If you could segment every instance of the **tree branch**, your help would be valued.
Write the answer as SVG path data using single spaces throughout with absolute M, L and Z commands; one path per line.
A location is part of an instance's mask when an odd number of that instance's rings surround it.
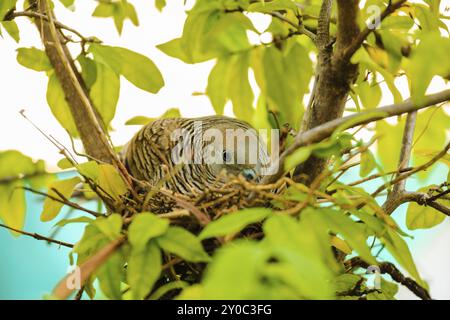
M 346 49 L 357 37 L 359 33 L 358 18 L 359 9 L 358 5 L 360 0 L 337 0 L 337 7 L 338 11 L 337 16 L 337 27 L 338 27 L 336 39 L 336 51 L 338 55 Z
M 350 44 L 359 32 L 357 17 L 359 11 L 358 4 L 358 0 L 337 0 L 338 12 L 337 27 L 338 29 L 336 41 L 335 52 L 332 51 L 332 43 L 329 38 L 330 10 L 332 1 L 328 0 L 323 0 L 318 25 L 318 34 L 316 44 L 319 50 L 318 63 L 316 70 L 316 77 L 312 97 L 302 121 L 302 132 L 312 129 L 334 119 L 342 117 L 350 88 L 357 75 L 357 66 L 341 60 L 340 57 L 343 49 Z M 326 164 L 327 159 L 312 157 L 297 167 L 294 172 L 294 180 L 298 181 L 302 180 L 302 177 L 307 177 L 303 183 L 310 184 L 322 172 Z
M 344 130 L 361 125 L 398 115 L 429 107 L 439 103 L 445 102 L 450 100 L 450 89 L 441 92 L 425 96 L 419 105 L 410 99 L 398 104 L 394 104 L 359 113 L 330 121 L 304 132 L 300 132 L 295 138 L 293 142 L 280 156 L 278 167 L 275 163 L 272 170 L 273 174 L 265 176 L 261 183 L 271 183 L 279 179 L 284 173 L 284 162 L 286 158 L 299 148 L 310 144 L 319 142 L 332 135 L 337 128 Z M 415 169 L 423 170 L 422 165 Z M 413 173 L 418 171 L 414 170 Z
M 414 132 L 416 122 L 417 114 L 417 110 L 407 114 L 402 142 L 402 145 L 399 159 L 398 172 L 400 172 L 408 166 L 410 159 L 412 148 Z M 395 194 L 396 193 L 404 191 L 405 189 L 406 180 L 402 180 L 402 181 L 395 185 L 392 192 Z
M 92 215 L 96 217 L 102 216 L 102 214 L 88 209 L 83 207 L 76 203 L 71 201 L 63 196 L 58 190 L 54 189 L 51 189 L 56 193 L 57 193 L 58 197 L 55 197 L 47 193 L 32 189 L 33 188 L 25 187 L 20 187 L 24 190 L 29 191 L 33 193 L 38 194 L 57 202 L 61 203 L 70 207 L 77 210 L 83 211 Z
M 44 20 L 48 22 L 49 22 L 49 17 L 48 19 L 47 15 L 36 12 L 30 11 L 23 11 L 15 12 L 17 11 L 13 11 L 5 17 L 5 21 L 16 19 L 14 18 L 20 17 L 39 18 L 37 19 Z M 58 21 L 54 21 L 55 26 L 59 29 L 67 30 L 68 31 L 74 34 L 84 42 L 97 42 L 99 41 L 92 37 L 86 37 L 76 30 Z
M 405 286 L 406 287 L 417 296 L 423 300 L 431 300 L 431 297 L 428 291 L 412 279 L 403 275 L 398 269 L 395 265 L 389 262 L 383 262 L 379 264 L 380 272 L 384 274 L 389 274 L 393 280 Z M 356 257 L 344 262 L 347 271 L 360 267 L 366 269 L 370 266 L 370 265 L 358 257 Z
M 46 237 L 36 233 L 32 233 L 17 229 L 8 226 L 0 223 L 0 227 L 2 227 L 11 230 L 20 234 L 28 236 L 38 240 L 41 240 L 56 244 L 70 248 L 73 248 L 73 244 L 72 244 Z
M 371 22 L 371 27 L 367 26 L 363 31 L 359 33 L 355 40 L 343 51 L 342 56 L 342 60 L 348 61 L 353 55 L 361 46 L 370 33 L 374 31 L 384 19 L 393 13 L 403 5 L 407 0 L 400 0 L 393 4 L 391 2 L 382 13 Z
M 35 23 L 40 33 L 45 49 L 47 55 L 52 65 L 62 87 L 73 118 L 87 155 L 95 159 L 115 165 L 128 184 L 131 185 L 131 181 L 125 168 L 112 148 L 103 129 L 104 125 L 101 119 L 96 112 L 89 97 L 87 88 L 81 76 L 77 70 L 68 48 L 62 42 L 63 35 L 60 30 L 56 29 L 54 15 L 47 0 L 30 0 L 31 10 L 33 10 L 42 16 L 46 16 L 48 21 L 44 20 L 42 17 L 34 18 Z

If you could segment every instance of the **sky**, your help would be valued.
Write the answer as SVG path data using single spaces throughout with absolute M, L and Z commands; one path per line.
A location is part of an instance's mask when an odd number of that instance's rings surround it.
M 153 60 L 162 73 L 166 84 L 158 94 L 151 94 L 137 88 L 122 78 L 120 96 L 116 114 L 112 124 L 114 130 L 111 135 L 115 145 L 121 145 L 127 142 L 140 127 L 134 126 L 124 126 L 127 120 L 137 115 L 156 117 L 169 108 L 179 108 L 184 117 L 194 117 L 215 114 L 207 96 L 195 94 L 205 90 L 210 69 L 214 65 L 214 61 L 193 65 L 189 65 L 168 56 L 157 49 L 157 45 L 181 36 L 187 6 L 183 6 L 183 1 L 169 1 L 162 13 L 156 10 L 151 0 L 133 0 L 140 19 L 140 27 L 133 26 L 130 21 L 126 21 L 121 37 L 116 31 L 112 19 L 92 18 L 91 15 L 96 5 L 95 0 L 77 0 L 75 13 L 66 9 L 56 2 L 56 13 L 58 20 L 69 26 L 73 27 L 86 37 L 94 35 L 102 40 L 105 44 L 125 47 L 145 55 Z M 35 159 L 45 159 L 50 170 L 57 170 L 56 163 L 62 158 L 57 149 L 44 138 L 33 126 L 20 116 L 19 111 L 24 109 L 28 118 L 44 131 L 65 145 L 70 147 L 70 141 L 66 133 L 54 118 L 46 102 L 47 75 L 21 67 L 16 60 L 16 49 L 20 47 L 32 47 L 43 48 L 36 27 L 27 18 L 17 18 L 21 34 L 21 39 L 19 45 L 6 35 L 0 41 L 0 150 L 17 149 Z M 447 220 L 428 240 L 428 245 L 421 245 L 415 257 L 420 270 L 434 279 L 431 283 L 435 297 L 443 297 L 450 298 L 450 254 L 448 248 L 450 241 L 450 225 Z M 263 30 L 270 21 L 267 17 L 255 14 L 253 16 L 257 30 Z M 435 78 L 428 89 L 428 93 L 437 92 L 449 86 Z M 408 88 L 406 79 L 398 79 L 397 84 L 404 98 L 408 98 Z M 267 41 L 267 33 L 261 39 L 255 34 L 249 34 L 251 42 Z M 392 103 L 391 94 L 385 94 L 380 105 Z M 224 112 L 228 115 L 232 115 L 229 104 Z M 408 298 L 413 296 L 402 291 L 401 297 Z M 76 148 L 80 151 L 80 142 Z M 257 87 L 253 81 L 252 86 Z

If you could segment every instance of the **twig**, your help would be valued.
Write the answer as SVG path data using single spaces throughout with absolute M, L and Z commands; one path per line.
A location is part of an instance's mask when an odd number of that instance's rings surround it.
M 414 131 L 416 122 L 417 114 L 417 110 L 407 114 L 402 142 L 399 160 L 398 171 L 399 172 L 407 167 L 409 163 L 411 155 L 413 141 Z M 406 180 L 402 180 L 402 181 L 395 185 L 392 192 L 395 196 L 396 193 L 403 192 L 405 189 Z
M 102 216 L 102 214 L 83 207 L 76 203 L 69 200 L 65 197 L 57 190 L 53 188 L 50 190 L 52 190 L 61 198 L 58 198 L 47 193 L 36 190 L 29 187 L 19 187 L 27 191 L 29 191 L 33 193 L 41 195 L 50 199 L 66 205 L 75 209 L 83 211 L 92 215 L 96 217 Z
M 73 248 L 73 244 L 72 244 L 46 237 L 36 233 L 32 233 L 13 228 L 6 225 L 0 223 L 0 227 L 2 227 L 13 231 L 33 238 L 39 240 L 47 241 L 47 242 L 56 244 L 70 248 Z
M 398 115 L 422 109 L 443 102 L 450 100 L 450 89 L 435 94 L 427 95 L 420 104 L 410 100 L 397 104 L 393 104 L 341 118 L 335 119 L 313 128 L 304 132 L 300 132 L 295 138 L 293 142 L 280 156 L 278 170 L 271 170 L 272 175 L 268 175 L 263 178 L 262 183 L 272 183 L 284 175 L 284 162 L 287 156 L 291 155 L 294 151 L 301 147 L 318 142 L 332 135 L 337 128 L 344 130 L 361 125 Z M 277 168 L 275 164 L 272 168 Z
M 48 22 L 49 22 L 49 19 L 47 15 L 36 12 L 28 11 L 23 11 L 17 12 L 15 11 L 8 15 L 7 20 L 12 20 L 16 18 L 17 17 L 23 17 L 36 18 L 44 20 Z M 54 21 L 55 26 L 59 29 L 63 29 L 68 31 L 74 34 L 80 38 L 84 43 L 91 42 L 95 42 L 99 43 L 102 42 L 93 37 L 86 37 L 76 30 L 58 21 Z
M 393 4 L 391 2 L 384 11 L 377 17 L 371 22 L 371 27 L 367 26 L 363 31 L 361 31 L 351 45 L 346 48 L 342 55 L 342 60 L 346 61 L 350 59 L 353 55 L 361 46 L 370 33 L 374 31 L 383 20 L 402 6 L 407 0 L 400 0 Z
M 398 269 L 395 265 L 389 262 L 383 262 L 378 264 L 381 273 L 388 274 L 392 277 L 393 280 L 403 285 L 420 298 L 424 300 L 431 300 L 431 297 L 427 290 L 420 285 L 415 281 L 409 277 L 405 277 Z M 347 272 L 359 267 L 367 269 L 370 265 L 358 257 L 356 257 L 344 262 Z

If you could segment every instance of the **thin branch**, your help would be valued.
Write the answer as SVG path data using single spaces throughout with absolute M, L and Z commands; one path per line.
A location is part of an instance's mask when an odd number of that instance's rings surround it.
M 390 275 L 394 281 L 398 282 L 406 287 L 417 296 L 423 300 L 431 300 L 431 297 L 428 291 L 412 279 L 403 275 L 398 269 L 395 265 L 389 262 L 383 262 L 378 264 L 381 273 Z M 356 257 L 349 260 L 344 263 L 347 271 L 349 271 L 359 267 L 362 268 L 367 269 L 370 265 L 358 257 Z
M 49 22 L 49 19 L 47 15 L 36 12 L 30 11 L 21 11 L 17 12 L 15 11 L 8 15 L 6 20 L 12 20 L 18 17 L 23 17 L 36 18 L 44 20 L 48 22 Z M 81 39 L 84 43 L 91 42 L 102 42 L 93 37 L 86 37 L 76 30 L 58 21 L 54 21 L 55 26 L 59 29 L 62 29 L 70 32 L 74 34 Z
M 332 0 L 323 0 L 318 20 L 318 25 L 316 41 L 317 47 L 321 50 L 328 45 L 330 41 L 329 28 L 331 16 Z
M 303 24 L 297 24 L 284 16 L 284 15 L 278 12 L 270 12 L 268 14 L 276 18 L 289 24 L 296 29 L 299 34 L 303 34 L 307 36 L 314 41 L 316 40 L 316 36 L 315 34 L 304 27 Z
M 376 195 L 390 186 L 394 185 L 407 178 L 417 172 L 425 170 L 435 163 L 440 159 L 445 156 L 450 148 L 450 141 L 443 149 L 430 160 L 422 165 L 418 166 L 411 170 L 407 172 L 400 175 L 387 184 L 380 187 L 374 192 L 373 191 L 372 196 L 376 196 Z
M 338 27 L 336 38 L 336 49 L 335 56 L 341 56 L 342 52 L 353 42 L 360 32 L 358 22 L 358 15 L 360 10 L 358 4 L 360 0 L 337 0 L 337 29 Z
M 55 19 L 48 0 L 33 0 L 29 2 L 33 9 L 48 18 L 48 22 L 41 18 L 35 18 L 35 23 L 41 33 L 41 37 L 45 47 L 46 53 L 53 66 L 64 92 L 81 139 L 86 150 L 86 153 L 95 158 L 115 165 L 132 191 L 129 175 L 108 141 L 101 118 L 95 110 L 88 96 L 86 87 L 81 76 L 78 72 L 68 49 L 61 41 L 61 31 L 56 28 Z
M 47 193 L 32 189 L 33 188 L 25 187 L 20 187 L 23 189 L 30 192 L 41 195 L 52 200 L 63 204 L 78 210 L 83 211 L 92 215 L 96 217 L 102 216 L 102 214 L 83 207 L 76 203 L 69 200 L 65 197 L 57 190 L 53 188 L 52 190 L 59 196 L 57 197 L 53 196 Z
M 387 202 L 383 205 L 383 209 L 387 214 L 391 214 L 397 207 L 404 203 L 411 202 L 415 202 L 420 205 L 425 206 L 429 206 L 442 213 L 450 217 L 450 208 L 440 203 L 436 200 L 432 200 L 432 197 L 426 193 L 420 192 L 409 192 L 405 191 L 390 200 L 392 201 Z
M 440 103 L 445 102 L 450 100 L 450 89 L 437 93 L 425 96 L 422 102 L 419 104 L 410 99 L 404 102 L 398 104 L 394 104 L 355 114 L 346 117 L 335 119 L 313 128 L 304 132 L 300 132 L 295 138 L 293 142 L 280 156 L 278 164 L 273 164 L 271 171 L 272 175 L 266 175 L 261 183 L 271 183 L 279 179 L 284 173 L 284 162 L 287 157 L 301 147 L 311 144 L 319 142 L 331 136 L 335 130 L 339 128 L 343 130 L 376 121 L 421 109 Z
M 413 140 L 414 133 L 416 122 L 417 115 L 417 111 L 412 111 L 414 112 L 408 113 L 405 124 L 404 132 L 400 154 L 398 169 L 399 172 L 404 169 L 408 167 L 411 155 Z M 406 181 L 404 180 L 398 184 L 394 187 L 393 192 L 403 191 L 405 189 L 405 185 Z
M 403 5 L 407 0 L 400 0 L 393 4 L 390 2 L 386 9 L 377 17 L 372 21 L 370 27 L 368 26 L 362 31 L 359 34 L 356 38 L 351 44 L 351 45 L 346 48 L 342 55 L 342 60 L 348 61 L 353 55 L 361 46 L 370 33 L 374 31 L 384 19 L 393 13 Z
M 13 228 L 6 225 L 0 223 L 0 227 L 2 227 L 11 230 L 20 234 L 28 236 L 38 240 L 41 240 L 56 244 L 70 248 L 73 248 L 73 244 L 72 244 L 46 237 L 36 233 L 32 233 Z

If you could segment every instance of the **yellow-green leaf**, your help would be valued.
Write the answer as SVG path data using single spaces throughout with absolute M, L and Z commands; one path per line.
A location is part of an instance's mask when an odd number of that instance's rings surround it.
M 213 237 L 223 236 L 231 234 L 238 232 L 248 225 L 254 223 L 261 221 L 270 215 L 272 211 L 266 208 L 252 208 L 250 209 L 245 209 L 232 213 L 226 215 L 222 217 L 215 221 L 209 223 L 203 230 L 200 234 L 199 237 L 201 240 Z
M 20 40 L 20 36 L 19 29 L 15 21 L 5 21 L 1 22 L 1 24 L 3 27 L 14 40 L 18 43 Z
M 161 261 L 162 263 L 161 253 L 155 241 L 151 240 L 141 248 L 133 247 L 128 261 L 127 274 L 127 279 L 133 293 L 134 298 L 139 299 L 145 298 L 150 292 L 154 284 L 159 278 L 161 271 Z
M 128 238 L 133 247 L 142 249 L 151 239 L 162 235 L 168 230 L 169 226 L 169 221 L 165 219 L 160 218 L 150 213 L 141 213 L 134 217 L 129 227 L 128 232 Z
M 64 92 L 56 75 L 52 72 L 49 76 L 49 80 L 47 90 L 47 101 L 52 113 L 61 125 L 68 131 L 71 136 L 76 137 L 78 136 L 78 132 L 75 123 L 71 114 L 70 108 L 66 100 Z
M 126 185 L 122 178 L 115 168 L 115 167 L 109 164 L 100 164 L 98 168 L 98 175 L 97 182 L 102 188 L 104 190 L 108 193 L 108 195 L 112 196 L 117 199 L 122 195 L 124 195 L 128 190 Z
M 191 262 L 207 262 L 211 259 L 204 250 L 202 245 L 199 239 L 191 233 L 183 228 L 174 226 L 169 228 L 166 233 L 156 239 L 159 246 L 166 251 L 175 254 L 184 259 Z
M 406 225 L 410 230 L 419 229 L 425 229 L 433 227 L 441 223 L 445 218 L 447 216 L 429 206 L 424 205 L 420 205 L 414 202 L 411 202 L 408 207 L 406 218 Z
M 76 185 L 81 182 L 80 177 L 75 177 L 65 180 L 59 180 L 54 182 L 50 184 L 48 194 L 53 197 L 57 199 L 61 199 L 60 194 L 66 199 L 70 199 L 73 191 Z M 41 221 L 49 221 L 55 218 L 59 213 L 63 205 L 61 202 L 46 198 L 44 202 L 43 210 L 40 217 Z M 55 192 L 56 189 L 59 193 Z
M 363 177 L 367 176 L 376 166 L 376 162 L 374 156 L 370 150 L 366 150 L 366 151 L 362 153 L 360 163 L 360 176 Z
M 23 228 L 25 221 L 26 208 L 25 195 L 24 190 L 20 188 L 23 187 L 23 182 L 19 181 L 15 181 L 15 182 L 7 184 L 0 184 L 0 220 L 6 225 L 12 228 L 21 230 Z M 21 235 L 11 230 L 12 235 L 16 236 Z
M 97 73 L 96 74 L 96 80 L 90 91 L 90 96 L 95 107 L 102 118 L 105 125 L 109 125 L 115 114 L 120 91 L 120 80 L 118 75 L 109 67 L 101 63 L 97 63 L 96 66 Z
M 36 48 L 32 47 L 33 48 L 21 48 L 17 49 L 17 59 L 18 63 L 27 68 L 37 71 L 48 71 L 52 69 L 50 62 L 44 51 L 40 50 Z
M 122 75 L 129 81 L 139 88 L 152 93 L 157 93 L 164 85 L 164 80 L 157 66 L 148 57 L 125 48 L 108 46 L 97 44 L 92 44 L 89 49 L 94 55 L 96 61 L 104 63 L 117 73 Z

